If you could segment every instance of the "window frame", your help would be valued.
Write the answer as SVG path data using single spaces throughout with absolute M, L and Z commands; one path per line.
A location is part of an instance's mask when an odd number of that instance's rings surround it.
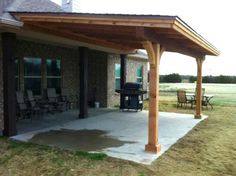
M 118 88 L 117 85 L 118 85 L 117 82 L 118 80 L 119 82 L 120 83 L 121 77 L 121 64 L 120 63 L 116 63 L 115 66 L 115 90 L 120 89 L 120 84 L 119 84 Z M 119 69 L 119 71 L 120 75 L 118 77 L 116 73 L 117 73 L 117 69 Z M 118 66 L 118 67 L 117 68 L 117 66 Z
M 24 57 L 23 60 L 23 64 L 24 68 L 23 66 L 24 70 L 23 74 L 24 84 L 24 89 L 26 92 L 26 80 L 29 79 L 40 79 L 40 93 L 38 94 L 34 92 L 35 95 L 42 95 L 42 86 L 43 82 L 42 78 L 43 78 L 42 74 L 43 60 L 42 58 L 38 57 Z M 40 74 L 38 75 L 26 75 L 25 69 L 26 71 L 26 67 L 25 63 L 26 59 L 32 59 L 32 60 L 36 59 L 40 60 Z
M 15 88 L 17 92 L 20 88 L 20 59 L 17 58 L 14 60 L 15 64 Z
M 45 87 L 50 88 L 55 88 L 57 93 L 60 93 L 60 89 L 59 91 L 58 88 L 54 87 L 50 87 L 52 86 L 48 87 L 49 84 L 48 83 L 49 78 L 50 79 L 60 79 L 60 85 L 59 89 L 63 88 L 62 87 L 62 60 L 58 58 L 46 58 L 45 60 L 45 64 L 46 70 L 45 68 L 46 74 L 45 74 L 47 86 Z M 51 60 L 51 61 L 55 60 L 59 60 L 60 62 L 60 75 L 56 76 L 54 76 L 48 75 L 48 62 L 46 61 Z
M 139 65 L 136 70 L 136 82 L 139 83 L 143 84 L 143 65 Z M 140 68 L 141 72 L 141 76 L 139 76 L 138 72 Z M 141 79 L 141 83 L 140 81 Z

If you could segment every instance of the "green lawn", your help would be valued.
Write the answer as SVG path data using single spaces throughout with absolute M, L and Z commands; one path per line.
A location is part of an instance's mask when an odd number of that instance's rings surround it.
M 212 103 L 216 105 L 222 105 L 231 106 L 236 105 L 236 84 L 204 84 L 201 86 L 205 88 L 205 90 L 206 94 L 210 94 L 214 95 L 214 98 L 212 99 Z M 176 91 L 179 89 L 184 89 L 188 92 L 195 92 L 195 90 L 196 84 L 192 83 L 161 83 L 160 86 L 160 95 L 164 97 L 164 99 L 175 100 L 176 98 Z
M 183 138 L 181 139 L 157 160 L 152 165 L 148 166 L 109 157 L 103 154 L 90 154 L 83 152 L 73 152 L 32 144 L 11 141 L 5 138 L 0 138 L 0 176 L 23 176 L 46 175 L 65 176 L 69 175 L 100 176 L 117 176 L 121 175 L 128 176 L 143 176 L 147 175 L 170 176 L 189 176 L 236 176 L 236 170 L 236 105 L 224 106 L 215 105 L 213 110 L 204 110 L 203 113 L 209 115 L 208 119 L 203 121 L 199 124 Z M 165 111 L 185 113 L 194 113 L 194 110 L 188 109 L 177 109 L 175 105 L 175 101 L 170 101 L 168 97 L 166 99 L 162 95 L 160 105 L 160 111 Z

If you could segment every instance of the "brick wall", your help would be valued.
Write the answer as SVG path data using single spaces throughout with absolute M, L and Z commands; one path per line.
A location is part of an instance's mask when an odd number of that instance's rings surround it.
M 3 113 L 3 77 L 2 73 L 3 75 L 2 68 L 2 53 L 1 38 L 0 41 L 0 131 L 4 130 L 3 129 L 4 122 L 3 121 L 3 116 L 4 118 Z M 1 135 L 1 131 L 0 133 Z
M 23 60 L 24 57 L 31 57 L 42 58 L 43 62 L 42 68 L 44 69 L 46 68 L 44 65 L 46 59 L 61 59 L 62 63 L 62 86 L 66 94 L 72 102 L 76 102 L 78 100 L 79 92 L 79 59 L 78 50 L 45 44 L 28 41 L 19 40 L 21 41 L 17 41 L 17 57 Z M 107 79 L 106 73 L 107 63 L 107 54 L 99 51 L 89 50 L 88 73 L 88 100 L 93 104 L 95 100 L 99 101 L 102 107 L 107 107 L 107 83 L 106 85 Z M 21 86 L 21 90 L 24 90 L 23 67 L 23 61 L 21 64 L 21 74 L 20 78 Z M 46 70 L 42 70 L 42 85 L 44 90 L 46 87 Z
M 96 101 L 100 102 L 100 106 L 103 107 L 107 107 L 107 53 L 102 52 L 98 51 L 91 51 L 90 49 L 89 53 L 88 72 L 88 99 L 91 105 L 94 105 L 94 101 Z
M 24 81 L 23 62 L 23 58 L 26 57 L 41 58 L 42 60 L 42 88 L 45 89 L 46 87 L 46 68 L 45 64 L 46 59 L 61 59 L 62 67 L 62 88 L 64 88 L 65 92 L 69 97 L 71 99 L 76 99 L 79 93 L 79 59 L 78 50 L 74 49 L 51 45 L 38 43 L 29 41 L 19 40 L 17 42 L 17 47 L 16 56 L 21 60 L 21 64 L 20 69 L 21 67 L 20 80 L 20 86 L 21 90 L 24 90 Z
M 115 105 L 119 105 L 120 101 L 120 97 L 118 93 L 115 92 L 115 65 L 116 63 L 120 63 L 120 56 L 118 55 L 109 55 L 108 58 L 108 65 L 107 69 L 108 77 L 107 85 L 108 83 L 108 89 L 107 93 L 108 95 L 107 104 L 110 108 L 111 107 Z M 148 85 L 147 84 L 148 75 L 147 64 L 147 60 L 143 59 L 136 58 L 132 57 L 128 57 L 127 59 L 126 78 L 126 82 L 136 82 L 136 70 L 138 66 L 142 65 L 143 67 L 143 89 L 145 89 L 146 90 Z

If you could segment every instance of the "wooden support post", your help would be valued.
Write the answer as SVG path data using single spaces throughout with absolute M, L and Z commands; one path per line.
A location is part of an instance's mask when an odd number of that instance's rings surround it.
M 3 66 L 3 84 L 4 104 L 4 126 L 3 135 L 8 136 L 12 136 L 17 134 L 16 125 L 16 107 L 15 90 L 16 92 L 15 83 L 15 65 L 14 58 L 16 46 L 16 34 L 12 33 L 2 33 L 2 46 Z
M 159 143 L 158 142 L 158 121 L 159 101 L 159 68 L 160 60 L 161 56 L 164 51 L 164 50 L 161 46 L 161 45 L 156 43 L 154 44 L 148 41 L 144 41 L 146 42 L 143 42 L 143 45 L 146 50 L 147 51 L 150 65 L 150 72 L 149 93 L 149 112 L 148 133 L 148 143 L 145 147 L 145 151 L 150 152 L 158 153 L 161 149 L 161 147 Z
M 84 118 L 88 117 L 88 48 L 84 47 L 79 47 L 79 55 L 80 65 L 79 69 L 80 75 L 80 81 L 79 104 L 79 109 L 80 115 L 79 113 L 79 118 Z
M 124 85 L 126 82 L 126 65 L 127 55 L 123 54 L 121 54 L 120 57 L 121 68 L 121 72 L 120 79 L 121 77 L 120 82 L 120 89 L 123 89 Z M 125 98 L 123 95 L 120 95 L 120 109 L 123 109 L 124 108 L 124 104 Z
M 202 117 L 202 66 L 203 62 L 205 59 L 205 57 L 199 57 L 201 58 L 196 58 L 197 66 L 197 78 L 196 93 L 196 107 L 195 118 L 199 119 L 200 118 Z

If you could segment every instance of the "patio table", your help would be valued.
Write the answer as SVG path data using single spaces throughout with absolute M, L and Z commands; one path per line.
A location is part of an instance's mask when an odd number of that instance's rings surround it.
M 215 96 L 211 94 L 204 94 L 202 98 L 202 106 L 206 106 L 206 108 L 208 108 L 208 104 L 211 108 L 212 110 L 213 108 L 213 106 L 210 101 L 211 101 L 211 99 Z M 195 93 L 186 93 L 186 96 L 191 98 L 191 99 L 195 100 L 195 95 L 196 97 Z

